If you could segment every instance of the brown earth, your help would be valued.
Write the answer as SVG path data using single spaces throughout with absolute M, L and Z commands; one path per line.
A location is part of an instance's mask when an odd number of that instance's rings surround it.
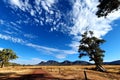
M 120 66 L 113 66 L 109 65 L 111 66 L 105 66 L 105 68 L 106 68 L 108 72 L 100 72 L 92 70 L 90 69 L 94 67 L 95 66 L 29 66 L 21 67 L 19 66 L 14 68 L 10 67 L 11 68 L 6 68 L 0 69 L 0 80 L 85 80 L 84 69 L 87 75 L 87 80 L 120 80 Z
M 22 75 L 19 77 L 8 77 L 8 79 L 6 75 L 6 78 L 1 78 L 0 80 L 58 80 L 58 79 L 52 76 L 52 75 L 41 69 L 35 69 L 32 73 L 24 75 Z

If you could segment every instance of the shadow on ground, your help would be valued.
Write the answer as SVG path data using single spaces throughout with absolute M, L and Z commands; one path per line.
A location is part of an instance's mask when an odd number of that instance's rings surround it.
M 49 76 L 45 74 L 30 74 L 28 75 L 23 75 L 19 77 L 11 77 L 7 76 L 2 78 L 0 78 L 0 80 L 86 80 L 84 79 L 67 79 L 57 78 L 50 76 Z M 7 74 L 2 74 L 4 76 Z M 0 75 L 1 77 L 1 73 Z M 90 80 L 89 78 L 88 80 Z
M 4 74 L 0 74 L 0 80 L 62 80 L 57 78 L 44 74 L 34 74 L 22 75 L 22 76 L 15 73 L 2 73 Z M 13 74 L 17 76 L 19 77 L 10 77 L 11 74 Z
M 0 78 L 0 80 L 79 80 L 77 79 L 65 79 L 57 78 L 50 76 L 49 76 L 45 74 L 30 74 L 28 75 L 23 75 L 19 77 L 11 77 L 7 76 L 2 78 Z M 85 80 L 83 79 L 78 79 L 81 80 Z M 5 76 L 4 73 L 3 75 Z M 1 73 L 0 75 L 1 77 Z M 89 80 L 89 79 L 88 78 L 88 80 Z
M 20 75 L 16 73 L 0 73 L 0 80 L 86 80 L 84 79 L 65 79 L 64 77 L 64 79 L 56 77 L 48 73 L 41 69 L 34 69 L 33 73 L 31 74 L 24 75 Z M 89 78 L 88 80 L 90 80 Z

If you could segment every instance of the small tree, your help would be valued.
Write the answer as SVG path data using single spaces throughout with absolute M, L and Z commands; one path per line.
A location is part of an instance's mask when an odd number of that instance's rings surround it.
M 8 63 L 10 59 L 11 60 L 18 58 L 18 56 L 10 49 L 4 49 L 0 51 L 0 56 L 1 68 L 3 68 L 4 64 Z
M 93 32 L 91 31 L 87 31 L 83 34 L 82 35 L 82 40 L 81 38 L 80 43 L 78 51 L 80 54 L 79 56 L 80 58 L 84 56 L 89 56 L 90 60 L 90 61 L 94 61 L 96 66 L 96 70 L 102 71 L 106 71 L 105 70 L 101 65 L 103 61 L 104 54 L 102 53 L 106 52 L 100 48 L 100 44 L 101 44 L 105 42 L 105 40 L 97 38 L 98 37 L 93 36 Z

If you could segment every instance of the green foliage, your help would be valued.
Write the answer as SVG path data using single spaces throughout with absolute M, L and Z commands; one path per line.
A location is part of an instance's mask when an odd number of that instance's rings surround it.
M 96 66 L 99 65 L 101 65 L 103 61 L 104 54 L 102 53 L 106 52 L 100 48 L 100 45 L 105 42 L 105 40 L 98 38 L 94 36 L 93 37 L 93 32 L 91 31 L 87 31 L 83 34 L 82 35 L 82 40 L 81 38 L 80 43 L 78 51 L 80 54 L 79 56 L 80 58 L 84 56 L 89 56 L 90 60 L 90 61 L 94 61 Z
M 18 56 L 14 53 L 15 52 L 10 49 L 4 49 L 0 51 L 0 56 L 1 68 L 6 64 L 10 63 L 9 62 L 9 60 L 12 60 L 18 58 Z
M 110 13 L 115 10 L 119 10 L 118 9 L 120 5 L 120 0 L 99 0 L 100 4 L 96 7 L 98 7 L 98 10 L 96 14 L 98 17 L 106 16 L 105 17 L 109 14 L 107 13 Z

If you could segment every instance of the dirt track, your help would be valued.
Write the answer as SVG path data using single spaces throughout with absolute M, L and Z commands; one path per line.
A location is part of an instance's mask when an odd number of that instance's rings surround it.
M 60 80 L 54 77 L 48 73 L 41 69 L 34 69 L 32 73 L 24 75 L 20 75 L 20 77 L 11 77 L 7 76 L 2 78 L 0 78 L 0 80 Z M 0 73 L 0 75 L 1 75 L 1 74 Z M 5 75 L 4 74 L 4 76 L 5 76 Z
M 26 75 L 24 75 L 17 80 L 59 80 L 57 79 L 48 73 L 44 71 L 41 69 L 35 69 L 32 74 Z

